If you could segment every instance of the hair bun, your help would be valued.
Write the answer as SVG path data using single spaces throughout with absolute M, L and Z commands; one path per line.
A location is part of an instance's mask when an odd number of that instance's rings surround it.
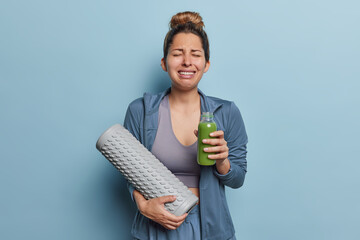
M 187 22 L 191 22 L 195 24 L 198 27 L 202 29 L 204 26 L 204 22 L 203 24 L 202 18 L 199 13 L 187 11 L 185 12 L 180 12 L 173 16 L 170 22 L 170 28 L 172 29 L 181 24 L 186 24 Z

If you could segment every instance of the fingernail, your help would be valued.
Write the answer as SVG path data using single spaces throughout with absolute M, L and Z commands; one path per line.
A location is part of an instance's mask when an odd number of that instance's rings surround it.
M 213 136 L 215 134 L 211 133 L 210 132 L 210 136 Z
M 205 139 L 203 139 L 202 142 L 205 143 L 208 141 Z
M 208 151 L 208 148 L 204 148 L 204 151 Z

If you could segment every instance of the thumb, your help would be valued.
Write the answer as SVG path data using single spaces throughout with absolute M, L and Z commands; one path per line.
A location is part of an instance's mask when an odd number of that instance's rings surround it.
M 163 203 L 172 202 L 176 200 L 176 196 L 170 195 L 166 195 L 168 196 L 163 196 L 158 198 L 161 203 Z

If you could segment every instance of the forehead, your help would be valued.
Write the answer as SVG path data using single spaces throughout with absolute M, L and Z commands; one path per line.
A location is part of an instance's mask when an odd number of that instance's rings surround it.
M 179 33 L 174 36 L 173 41 L 170 48 L 173 49 L 179 49 L 188 48 L 192 49 L 203 50 L 202 48 L 202 44 L 201 39 L 200 37 L 192 33 Z

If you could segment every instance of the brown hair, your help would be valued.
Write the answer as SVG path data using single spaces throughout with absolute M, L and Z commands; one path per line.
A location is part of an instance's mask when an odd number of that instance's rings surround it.
M 164 44 L 163 49 L 165 63 L 168 53 L 168 51 L 171 45 L 176 34 L 181 33 L 192 33 L 200 37 L 205 54 L 205 59 L 207 63 L 210 58 L 210 54 L 208 38 L 206 33 L 203 28 L 205 26 L 199 13 L 187 11 L 185 12 L 180 12 L 173 16 L 169 24 L 170 28 L 164 40 Z

